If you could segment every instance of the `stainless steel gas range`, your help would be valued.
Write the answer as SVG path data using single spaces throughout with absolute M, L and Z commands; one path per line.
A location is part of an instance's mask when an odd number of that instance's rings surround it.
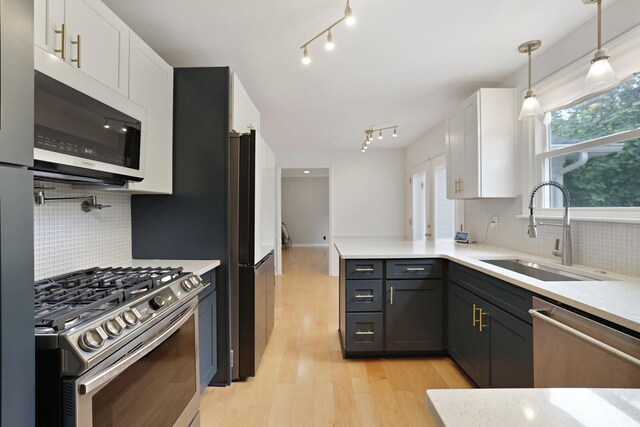
M 199 276 L 183 272 L 181 268 L 92 268 L 41 281 L 35 283 L 36 393 L 36 417 L 38 426 L 199 426 L 199 382 L 197 294 L 204 288 Z

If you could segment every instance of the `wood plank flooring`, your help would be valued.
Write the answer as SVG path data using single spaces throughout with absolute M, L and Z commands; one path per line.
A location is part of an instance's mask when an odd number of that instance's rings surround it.
M 203 395 L 201 407 L 201 426 L 429 426 L 433 424 L 425 403 L 425 391 L 430 388 L 469 388 L 474 387 L 453 361 L 447 358 L 406 358 L 347 360 L 342 359 L 338 335 L 338 279 L 327 275 L 328 248 L 292 248 L 283 253 L 283 276 L 276 278 L 275 305 L 275 327 L 256 377 L 221 388 L 210 387 Z

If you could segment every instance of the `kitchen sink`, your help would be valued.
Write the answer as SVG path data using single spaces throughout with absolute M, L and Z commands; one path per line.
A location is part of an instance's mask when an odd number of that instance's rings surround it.
M 537 263 L 537 262 L 520 259 L 485 259 L 481 261 L 503 268 L 534 278 L 543 281 L 591 281 L 614 280 L 614 279 L 600 277 L 580 274 L 568 271 L 558 268 Z

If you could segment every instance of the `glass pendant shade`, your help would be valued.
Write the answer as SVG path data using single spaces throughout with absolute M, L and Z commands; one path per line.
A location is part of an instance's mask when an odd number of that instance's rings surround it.
M 603 50 L 599 50 L 596 54 L 591 66 L 586 81 L 588 92 L 595 92 L 609 88 L 618 84 L 619 80 L 615 74 L 606 54 Z
M 525 97 L 519 117 L 519 121 L 527 118 L 536 117 L 544 115 L 544 113 L 540 105 L 540 104 L 532 90 L 529 90 Z

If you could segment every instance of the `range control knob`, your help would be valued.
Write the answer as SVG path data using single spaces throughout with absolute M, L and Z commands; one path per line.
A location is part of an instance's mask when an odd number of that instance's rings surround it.
M 165 302 L 165 298 L 160 295 L 156 295 L 151 301 L 150 299 L 150 304 L 153 309 L 157 310 L 164 306 Z
M 104 344 L 104 340 L 100 334 L 96 329 L 90 329 L 82 334 L 77 341 L 82 349 L 89 352 L 93 352 L 97 350 Z
M 182 281 L 181 285 L 184 290 L 188 292 L 192 290 L 193 289 L 193 285 L 191 281 L 189 280 L 186 280 Z
M 123 329 L 119 322 L 114 318 L 115 319 L 106 320 L 108 321 L 104 322 L 103 327 L 109 337 L 114 338 L 122 334 Z
M 126 310 L 122 315 L 122 317 L 126 325 L 130 328 L 134 326 L 138 323 L 139 319 L 137 315 L 135 314 L 133 310 Z

